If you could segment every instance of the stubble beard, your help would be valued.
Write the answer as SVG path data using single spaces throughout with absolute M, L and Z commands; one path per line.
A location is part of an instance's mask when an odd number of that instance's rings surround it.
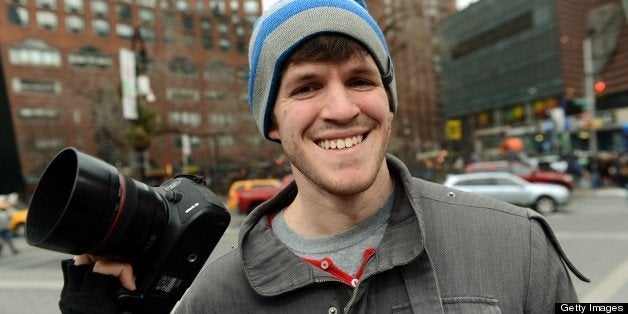
M 367 166 L 371 169 L 364 169 L 360 172 L 361 176 L 367 176 L 359 180 L 353 180 L 349 183 L 342 183 L 337 181 L 333 178 L 323 175 L 317 171 L 316 163 L 325 162 L 324 160 L 313 160 L 301 146 L 295 144 L 296 140 L 283 141 L 284 151 L 293 166 L 320 189 L 332 195 L 347 196 L 355 195 L 365 191 L 374 183 L 376 178 L 385 159 L 386 151 L 390 140 L 392 125 L 392 119 L 388 118 L 384 127 L 386 128 L 385 141 L 381 146 L 377 147 L 373 154 L 375 163 Z M 290 134 L 293 138 L 298 135 Z

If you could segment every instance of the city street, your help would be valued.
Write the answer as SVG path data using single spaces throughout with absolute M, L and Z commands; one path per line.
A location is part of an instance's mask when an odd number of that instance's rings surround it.
M 583 283 L 573 277 L 576 289 L 582 302 L 628 302 L 628 200 L 623 189 L 580 190 L 575 192 L 571 203 L 559 212 L 548 216 L 548 220 L 572 262 L 587 276 L 593 281 L 589 284 Z M 20 313 L 45 314 L 58 312 L 57 304 L 62 286 L 62 278 L 60 268 L 60 261 L 70 256 L 27 246 L 24 239 L 16 239 L 16 244 L 21 252 L 13 257 L 7 248 L 0 259 L 0 301 L 2 312 L 7 314 Z M 242 215 L 234 215 L 231 225 L 216 248 L 210 259 L 214 259 L 230 249 L 236 242 L 238 228 L 243 219 Z

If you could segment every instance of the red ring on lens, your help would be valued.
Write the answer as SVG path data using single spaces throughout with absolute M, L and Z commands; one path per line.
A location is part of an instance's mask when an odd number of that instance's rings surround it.
M 115 218 L 106 234 L 100 243 L 96 246 L 95 250 L 99 249 L 99 248 L 105 244 L 113 232 L 120 218 L 124 208 L 125 203 L 126 191 L 126 184 L 124 178 L 119 174 L 118 174 L 120 185 L 120 199 L 118 203 L 118 206 Z

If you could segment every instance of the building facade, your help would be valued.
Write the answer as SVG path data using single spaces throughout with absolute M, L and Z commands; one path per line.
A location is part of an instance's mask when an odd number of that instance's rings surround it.
M 207 0 L 203 1 L 129 0 L 110 1 L 98 0 L 9 0 L 0 2 L 0 59 L 3 65 L 9 102 L 23 174 L 27 181 L 36 182 L 47 164 L 60 149 L 71 145 L 123 169 L 133 167 L 137 153 L 128 142 L 133 123 L 123 117 L 120 103 L 121 83 L 119 53 L 122 48 L 145 53 L 145 73 L 149 78 L 153 97 L 139 97 L 140 108 L 154 116 L 157 126 L 149 147 L 141 153 L 146 175 L 164 176 L 182 170 L 206 174 L 219 165 L 249 165 L 257 155 L 260 162 L 277 153 L 277 146 L 262 139 L 251 119 L 247 104 L 247 87 L 248 71 L 247 48 L 253 23 L 262 12 L 260 0 Z M 189 155 L 183 156 L 182 142 L 190 144 Z
M 385 32 L 395 65 L 398 100 L 400 105 L 395 117 L 394 133 L 389 150 L 410 164 L 417 162 L 417 155 L 440 149 L 443 137 L 438 85 L 438 67 L 439 43 L 435 40 L 437 33 L 437 28 L 440 22 L 450 15 L 456 12 L 455 0 L 379 0 L 369 2 L 369 7 Z
M 441 92 L 448 145 L 462 151 L 494 156 L 499 154 L 499 145 L 505 137 L 518 137 L 523 141 L 528 152 L 543 154 L 562 154 L 576 150 L 589 150 L 589 137 L 597 136 L 596 150 L 612 150 L 621 152 L 626 149 L 625 131 L 628 120 L 628 27 L 625 22 L 625 12 L 620 0 L 600 0 L 581 2 L 562 0 L 516 0 L 512 1 L 480 0 L 441 23 L 439 40 L 445 48 L 442 58 Z M 591 76 L 595 82 L 603 82 L 606 86 L 595 94 L 595 109 L 587 108 L 583 51 L 583 41 L 589 35 L 593 43 L 593 63 L 596 67 Z

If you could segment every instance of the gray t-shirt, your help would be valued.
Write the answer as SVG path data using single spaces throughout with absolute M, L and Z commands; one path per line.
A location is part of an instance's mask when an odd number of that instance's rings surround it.
M 305 238 L 300 236 L 291 229 L 285 222 L 282 211 L 273 218 L 272 223 L 272 228 L 277 237 L 290 249 L 297 255 L 304 258 L 319 260 L 325 258 L 329 258 L 335 266 L 350 275 L 355 275 L 362 264 L 365 251 L 370 248 L 376 248 L 382 239 L 385 231 L 387 227 L 394 196 L 394 189 L 384 204 L 376 213 L 359 224 L 347 230 L 340 233 L 320 238 Z

